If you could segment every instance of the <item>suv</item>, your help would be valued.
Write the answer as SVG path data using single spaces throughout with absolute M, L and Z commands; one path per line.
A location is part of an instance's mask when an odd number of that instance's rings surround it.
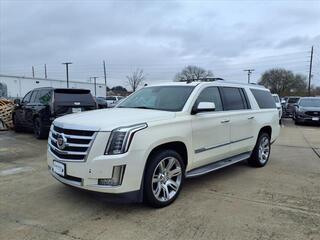
M 124 99 L 124 97 L 120 96 L 108 96 L 107 95 L 106 100 L 108 104 L 108 108 L 109 107 L 113 108 L 120 100 Z
M 295 107 L 294 105 L 299 101 L 300 97 L 294 96 L 290 96 L 290 98 L 289 96 L 285 105 L 284 114 L 285 117 L 293 117 L 293 112 L 294 114 Z
M 37 88 L 27 93 L 22 100 L 18 99 L 15 100 L 15 107 L 12 115 L 15 131 L 20 132 L 24 130 L 33 130 L 35 136 L 39 139 L 47 138 L 52 121 L 57 117 L 72 113 L 95 109 L 97 108 L 96 104 L 89 90 L 81 89 L 63 89 L 59 88 L 55 89 L 46 87 L 47 88 Z
M 279 96 L 278 94 L 272 94 L 273 97 L 277 108 L 279 113 L 279 118 L 281 121 L 282 113 L 282 107 Z
M 293 117 L 295 124 L 297 124 L 305 122 L 320 123 L 320 97 L 302 97 L 295 106 L 295 109 Z
M 126 193 L 146 202 L 155 207 L 163 207 L 168 205 L 176 199 L 186 178 L 195 177 L 247 159 L 250 165 L 256 167 L 262 167 L 266 165 L 270 155 L 271 145 L 277 138 L 280 132 L 278 111 L 270 91 L 261 86 L 243 85 L 221 81 L 212 82 L 172 83 L 144 87 L 124 100 L 112 109 L 102 109 L 97 111 L 65 116 L 57 119 L 52 123 L 48 144 L 48 167 L 51 174 L 61 182 L 79 188 L 94 191 L 117 194 Z

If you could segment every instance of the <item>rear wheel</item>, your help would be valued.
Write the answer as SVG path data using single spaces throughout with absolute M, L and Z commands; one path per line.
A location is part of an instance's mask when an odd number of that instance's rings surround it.
M 149 164 L 147 165 L 144 182 L 144 187 L 145 199 L 148 204 L 154 207 L 158 208 L 167 206 L 173 202 L 178 196 L 182 187 L 184 181 L 185 175 L 184 171 L 185 169 L 184 163 L 180 155 L 176 151 L 170 150 L 165 150 L 154 153 L 151 157 Z
M 253 166 L 254 167 L 262 167 L 266 165 L 269 159 L 270 154 L 271 150 L 270 137 L 268 133 L 263 132 L 261 133 L 260 133 L 256 144 L 251 156 L 248 161 L 249 165 Z
M 37 116 L 34 120 L 34 134 L 37 139 L 43 139 L 47 138 L 48 133 L 47 132 L 43 125 L 43 124 L 40 118 L 38 117 Z

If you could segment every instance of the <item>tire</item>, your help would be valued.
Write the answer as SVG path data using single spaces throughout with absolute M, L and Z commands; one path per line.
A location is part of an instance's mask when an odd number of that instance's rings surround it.
M 264 167 L 267 163 L 269 160 L 271 149 L 270 138 L 269 134 L 268 134 L 264 132 L 260 133 L 256 144 L 254 149 L 249 159 L 248 160 L 249 165 L 255 167 Z
M 178 196 L 181 190 L 185 177 L 185 165 L 180 154 L 173 150 L 164 150 L 156 152 L 150 156 L 149 162 L 146 167 L 144 181 L 144 199 L 147 204 L 151 206 L 156 208 L 160 208 L 165 207 L 173 203 Z
M 36 117 L 33 122 L 33 124 L 34 134 L 37 139 L 45 139 L 47 138 L 48 134 L 45 128 L 44 127 L 42 122 L 40 118 L 38 117 Z
M 14 124 L 13 128 L 16 133 L 19 133 L 23 132 L 23 128 L 20 126 L 19 125 L 19 124 L 16 118 L 15 117 L 14 115 L 13 117 L 13 126 Z

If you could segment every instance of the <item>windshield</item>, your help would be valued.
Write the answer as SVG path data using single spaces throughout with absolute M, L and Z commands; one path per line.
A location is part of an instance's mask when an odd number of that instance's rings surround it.
M 297 103 L 299 100 L 299 98 L 289 98 L 288 101 L 288 103 Z
M 276 103 L 279 103 L 280 102 L 279 97 L 275 95 L 276 96 L 273 96 L 274 99 Z
M 299 103 L 300 106 L 305 107 L 320 107 L 320 98 L 318 99 L 302 99 Z
M 139 108 L 160 110 L 169 111 L 181 111 L 194 88 L 193 86 L 158 86 L 156 87 L 150 87 L 144 88 L 140 90 L 136 93 L 130 96 L 121 102 L 117 107 L 124 108 Z

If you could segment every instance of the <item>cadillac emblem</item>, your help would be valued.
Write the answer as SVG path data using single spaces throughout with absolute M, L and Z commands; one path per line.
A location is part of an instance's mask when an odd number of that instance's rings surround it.
M 61 135 L 60 133 L 57 137 L 57 147 L 62 150 L 65 148 L 67 140 L 63 133 Z

